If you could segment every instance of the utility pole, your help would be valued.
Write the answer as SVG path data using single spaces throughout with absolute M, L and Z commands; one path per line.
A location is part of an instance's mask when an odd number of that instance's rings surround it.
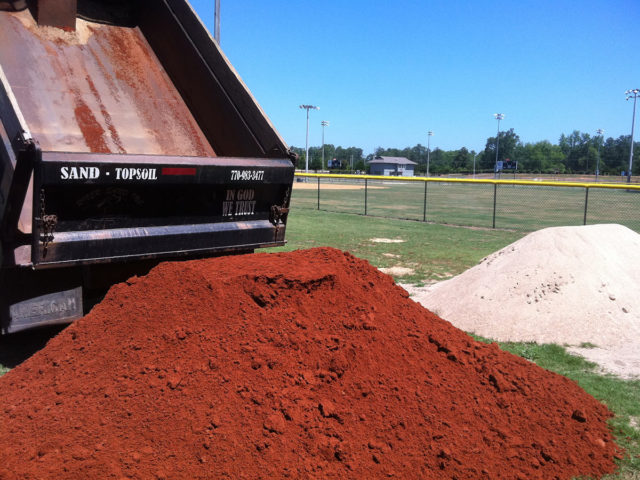
M 214 38 L 219 47 L 220 44 L 220 0 L 215 0 L 214 13 Z

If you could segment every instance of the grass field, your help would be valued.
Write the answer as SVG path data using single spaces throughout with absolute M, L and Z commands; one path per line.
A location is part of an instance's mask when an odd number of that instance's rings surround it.
M 416 220 L 447 224 L 493 228 L 494 186 L 490 184 L 473 184 L 428 182 L 426 189 L 426 202 L 424 182 L 368 180 L 365 192 L 365 180 L 321 179 L 318 196 L 318 179 L 310 178 L 306 184 L 294 183 L 292 200 L 297 208 L 319 209 L 334 212 L 366 214 L 372 216 Z M 640 192 L 591 188 L 586 199 L 585 188 L 514 185 L 499 185 L 496 190 L 495 227 L 529 232 L 545 227 L 567 225 L 583 225 L 585 217 L 585 200 L 587 204 L 586 215 L 587 224 L 602 223 L 618 223 L 640 232 Z M 351 184 L 351 189 L 334 188 Z
M 395 278 L 403 282 L 417 284 L 436 281 L 456 275 L 491 253 L 522 237 L 525 233 L 495 229 L 474 229 L 391 219 L 366 217 L 360 215 L 336 214 L 311 210 L 298 210 L 294 207 L 287 232 L 288 246 L 273 250 L 284 251 L 321 246 L 330 246 L 348 251 L 378 267 L 390 268 L 401 267 L 412 269 L 414 273 Z M 384 239 L 394 241 L 386 243 Z
M 367 217 L 360 215 L 320 212 L 299 207 L 294 200 L 287 233 L 289 245 L 274 250 L 290 250 L 320 246 L 330 246 L 346 250 L 378 267 L 403 266 L 414 266 L 415 274 L 395 278 L 404 283 L 422 283 L 451 277 L 478 263 L 484 256 L 509 244 L 525 235 L 523 231 L 515 231 L 456 227 L 411 221 Z M 577 382 L 583 389 L 608 406 L 616 414 L 610 423 L 619 445 L 626 449 L 627 453 L 620 463 L 620 473 L 604 477 L 608 480 L 640 480 L 640 381 L 628 381 L 597 373 L 595 365 L 575 356 L 568 354 L 562 346 L 527 343 L 500 343 L 501 348 L 534 362 L 542 367 L 565 376 Z M 379 243 L 371 240 L 375 238 L 401 239 L 403 243 Z

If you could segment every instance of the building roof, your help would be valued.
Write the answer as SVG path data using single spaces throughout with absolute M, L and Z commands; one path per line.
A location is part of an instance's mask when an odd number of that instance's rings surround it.
M 417 163 L 410 160 L 404 157 L 396 157 L 378 156 L 369 162 L 369 164 L 386 164 L 407 165 L 417 165 Z

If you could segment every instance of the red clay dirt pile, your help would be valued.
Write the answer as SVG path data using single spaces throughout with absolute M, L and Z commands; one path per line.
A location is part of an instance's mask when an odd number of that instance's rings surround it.
M 274 478 L 567 479 L 581 475 L 599 476 L 617 469 L 613 459 L 620 456 L 606 422 L 611 412 L 572 382 L 492 346 L 479 343 L 411 300 L 391 279 L 364 261 L 334 249 L 324 248 L 280 254 L 261 254 L 162 264 L 146 275 L 115 286 L 94 311 L 59 334 L 44 349 L 0 379 L 0 479 L 163 479 Z

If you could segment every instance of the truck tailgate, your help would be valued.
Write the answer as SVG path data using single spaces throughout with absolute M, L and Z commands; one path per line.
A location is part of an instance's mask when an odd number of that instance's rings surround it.
M 35 267 L 162 256 L 191 255 L 195 252 L 209 253 L 233 248 L 251 250 L 260 246 L 284 244 L 284 227 L 294 169 L 289 159 L 275 159 L 212 157 L 189 157 L 43 152 L 41 161 L 34 168 L 33 243 L 31 247 L 31 262 Z

